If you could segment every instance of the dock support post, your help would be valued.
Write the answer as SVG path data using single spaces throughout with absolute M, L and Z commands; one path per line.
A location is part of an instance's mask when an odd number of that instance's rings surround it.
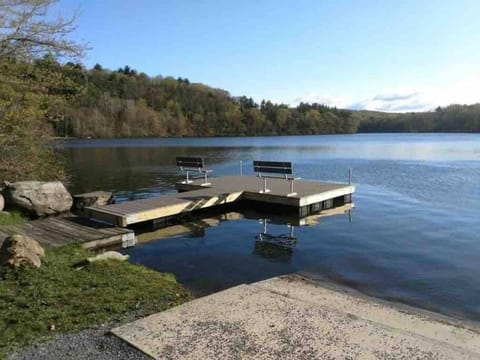
M 240 176 L 243 176 L 243 162 L 244 161 L 240 160 Z

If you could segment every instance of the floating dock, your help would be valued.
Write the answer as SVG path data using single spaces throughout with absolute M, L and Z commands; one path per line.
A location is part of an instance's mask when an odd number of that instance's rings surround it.
M 94 249 L 116 245 L 121 245 L 124 247 L 133 246 L 136 241 L 135 235 L 132 230 L 99 223 L 83 218 L 72 215 L 63 217 L 52 217 L 23 223 L 23 224 L 0 226 L 0 246 L 6 237 L 15 234 L 25 235 L 34 239 L 44 246 L 56 247 L 76 243 L 81 243 L 84 248 Z
M 244 200 L 253 201 L 263 206 L 267 206 L 273 209 L 279 206 L 288 208 L 297 212 L 300 218 L 328 209 L 351 202 L 351 196 L 355 189 L 354 185 L 348 184 L 325 183 L 303 180 L 295 180 L 294 185 L 295 194 L 291 195 L 290 182 L 280 178 L 268 178 L 268 192 L 263 192 L 264 182 L 262 178 L 251 176 L 224 176 L 222 177 L 210 178 L 208 186 L 202 185 L 204 179 L 193 180 L 188 183 L 184 182 L 177 183 L 176 187 L 179 193 L 151 198 L 131 201 L 99 207 L 89 207 L 85 209 L 87 218 L 113 225 L 123 227 L 147 221 L 156 221 L 203 209 L 211 208 Z

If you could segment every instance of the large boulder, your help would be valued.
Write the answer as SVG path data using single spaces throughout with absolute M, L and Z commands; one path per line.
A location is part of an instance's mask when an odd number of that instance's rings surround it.
M 44 249 L 33 239 L 27 236 L 16 234 L 5 239 L 0 249 L 0 265 L 9 265 L 14 267 L 25 266 L 29 266 L 37 268 L 41 266 L 41 260 L 40 258 L 44 256 Z
M 8 207 L 14 207 L 37 216 L 42 216 L 58 214 L 70 210 L 73 202 L 72 197 L 63 184 L 59 181 L 49 182 L 27 181 L 12 183 L 6 183 L 3 192 Z
M 99 191 L 88 193 L 73 195 L 73 203 L 72 212 L 83 213 L 85 207 L 94 207 L 106 205 L 114 203 L 115 198 L 112 192 Z

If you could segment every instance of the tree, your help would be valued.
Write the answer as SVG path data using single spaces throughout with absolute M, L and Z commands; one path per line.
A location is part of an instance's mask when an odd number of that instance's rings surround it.
M 0 101 L 0 180 L 38 179 L 43 180 L 62 177 L 63 173 L 55 156 L 53 146 L 49 140 L 52 133 L 49 123 L 54 123 L 62 116 L 59 112 L 72 93 L 73 86 L 69 91 L 64 84 L 71 85 L 62 74 L 61 68 L 56 59 L 78 59 L 86 49 L 85 44 L 77 44 L 67 39 L 67 35 L 74 30 L 75 16 L 68 19 L 58 18 L 54 20 L 47 20 L 47 11 L 55 1 L 51 0 L 0 0 L 0 80 L 1 86 Z
M 0 58 L 10 58 L 18 60 L 29 61 L 36 58 L 40 58 L 48 54 L 51 54 L 58 58 L 80 58 L 86 49 L 85 44 L 79 44 L 67 39 L 67 35 L 75 30 L 76 15 L 66 19 L 60 17 L 54 20 L 47 20 L 47 15 L 48 9 L 58 0 L 0 0 Z

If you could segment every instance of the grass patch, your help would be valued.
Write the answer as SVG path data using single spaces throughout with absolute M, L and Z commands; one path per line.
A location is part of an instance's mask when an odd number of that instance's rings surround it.
M 0 212 L 0 226 L 5 225 L 12 225 L 21 224 L 25 222 L 26 220 L 20 213 L 16 212 L 11 212 L 7 213 L 3 212 Z
M 76 331 L 111 321 L 121 321 L 133 313 L 140 315 L 161 311 L 189 300 L 191 295 L 175 280 L 173 275 L 160 273 L 128 262 L 113 261 L 96 262 L 76 270 L 71 266 L 93 254 L 77 245 L 47 250 L 40 269 L 0 267 L 0 358 L 8 352 L 59 332 Z

